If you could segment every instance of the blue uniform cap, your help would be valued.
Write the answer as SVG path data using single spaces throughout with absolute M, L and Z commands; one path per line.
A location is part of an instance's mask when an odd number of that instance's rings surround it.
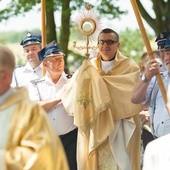
M 38 52 L 39 59 L 41 62 L 44 58 L 53 56 L 62 55 L 64 56 L 66 54 L 63 53 L 58 45 L 55 40 L 50 43 L 45 47 Z
M 155 41 L 156 43 L 157 41 L 158 50 L 163 49 L 164 49 L 167 38 L 170 37 L 170 32 L 161 32 L 157 37 Z
M 31 34 L 29 31 L 27 34 L 23 39 L 20 44 L 21 45 L 24 47 L 29 45 L 36 44 L 41 44 L 41 36 L 39 35 Z
M 165 43 L 165 51 L 170 51 L 170 37 L 168 37 Z

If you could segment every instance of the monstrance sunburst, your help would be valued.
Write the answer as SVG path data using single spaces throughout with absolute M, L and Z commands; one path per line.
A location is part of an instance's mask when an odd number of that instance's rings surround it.
M 99 17 L 95 11 L 93 9 L 92 11 L 92 6 L 90 4 L 86 4 L 84 10 L 83 8 L 82 12 L 77 13 L 77 15 L 74 22 L 76 25 L 78 29 L 80 35 L 86 38 L 86 45 L 84 46 L 78 46 L 76 45 L 76 41 L 74 41 L 74 45 L 73 46 L 79 50 L 81 50 L 86 49 L 86 53 L 85 58 L 88 59 L 89 59 L 89 49 L 96 49 L 96 47 L 94 46 L 89 46 L 90 40 L 94 40 L 98 34 L 101 29 L 101 22 Z

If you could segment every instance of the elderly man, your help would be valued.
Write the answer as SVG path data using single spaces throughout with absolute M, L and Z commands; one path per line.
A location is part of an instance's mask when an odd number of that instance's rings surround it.
M 166 105 L 163 100 L 162 95 L 157 82 L 155 76 L 160 70 L 160 67 L 158 62 L 154 59 L 150 60 L 149 59 L 148 65 L 147 63 L 146 69 L 141 79 L 137 84 L 134 90 L 132 98 L 132 102 L 137 104 L 140 103 L 144 102 L 148 102 L 150 107 L 149 109 L 150 119 L 152 127 L 152 132 L 156 138 L 170 133 L 170 118 L 167 110 Z M 166 38 L 165 38 L 163 42 L 164 44 L 164 49 L 162 49 L 164 54 L 162 59 L 165 67 L 166 67 L 167 71 L 162 72 L 162 77 L 166 90 L 169 84 L 169 80 L 170 66 L 169 67 L 170 59 L 170 36 Z
M 170 134 L 167 134 L 149 143 L 146 148 L 144 155 L 144 163 L 143 170 L 152 170 L 150 169 L 158 170 L 162 169 L 165 170 L 169 170 L 170 164 L 170 147 L 169 143 L 170 139 Z M 167 91 L 168 102 L 167 107 L 170 113 L 170 85 L 168 85 L 168 93 Z
M 29 100 L 26 89 L 24 87 L 12 88 L 10 86 L 12 80 L 13 72 L 15 65 L 15 59 L 13 54 L 7 47 L 0 45 L 0 169 L 3 170 L 18 170 L 25 169 L 35 170 L 39 169 L 54 170 L 68 170 L 68 167 L 64 151 L 60 140 L 52 128 L 50 124 L 47 116 L 43 109 L 37 104 Z
M 42 78 L 42 71 L 41 62 L 38 57 L 38 51 L 42 50 L 41 49 L 41 36 L 39 35 L 33 34 L 29 32 L 28 32 L 21 42 L 20 45 L 24 46 L 23 47 L 25 57 L 27 61 L 26 65 L 24 66 L 17 67 L 14 72 L 13 80 L 12 82 L 12 86 L 23 86 L 28 87 L 30 81 L 38 80 L 38 79 Z
M 71 170 L 76 170 L 77 168 L 76 156 L 77 134 L 77 129 L 73 121 L 73 117 L 68 115 L 60 100 L 59 90 L 66 84 L 68 80 L 67 76 L 64 71 L 64 54 L 60 49 L 56 43 L 57 42 L 53 41 L 40 51 L 39 50 L 38 56 L 39 54 L 40 61 L 43 61 L 43 65 L 46 71 L 46 73 L 45 77 L 33 83 L 33 87 L 30 91 L 30 96 L 32 100 L 36 101 L 43 106 L 43 107 L 47 112 L 47 114 L 54 128 L 58 135 L 59 135 L 64 147 L 67 157 L 70 169 Z

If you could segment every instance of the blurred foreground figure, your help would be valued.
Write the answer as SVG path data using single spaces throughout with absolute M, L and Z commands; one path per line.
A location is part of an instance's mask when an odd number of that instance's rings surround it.
M 165 135 L 147 144 L 144 156 L 144 161 L 143 170 L 169 170 L 170 168 L 170 147 L 169 143 L 170 139 L 170 134 Z
M 65 156 L 62 145 L 58 137 L 53 130 L 43 109 L 39 105 L 34 103 L 28 99 L 27 91 L 23 88 L 11 88 L 10 85 L 12 80 L 13 72 L 15 65 L 15 61 L 14 56 L 10 50 L 7 47 L 0 45 L 0 169 L 3 170 L 7 169 L 10 170 L 36 170 L 41 169 L 48 170 L 68 170 L 67 162 Z

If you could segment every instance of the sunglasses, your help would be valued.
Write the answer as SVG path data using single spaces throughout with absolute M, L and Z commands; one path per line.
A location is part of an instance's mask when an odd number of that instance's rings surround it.
M 98 43 L 98 44 L 103 45 L 104 45 L 105 42 L 107 45 L 112 45 L 118 42 L 119 41 L 111 40 L 100 40 Z

